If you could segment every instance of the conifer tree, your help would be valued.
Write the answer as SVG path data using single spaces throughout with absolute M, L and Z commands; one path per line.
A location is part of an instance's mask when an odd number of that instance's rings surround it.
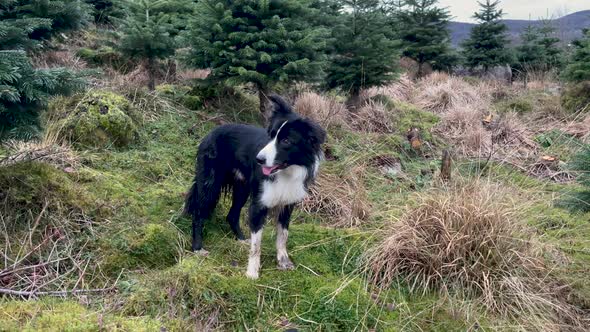
M 121 1 L 105 0 L 85 0 L 89 4 L 93 6 L 93 12 L 94 22 L 98 24 L 113 24 L 116 19 L 124 17 L 124 8 Z
M 423 76 L 423 68 L 425 64 L 429 64 L 440 69 L 452 66 L 454 61 L 458 58 L 452 56 L 450 41 L 450 33 L 448 27 L 450 15 L 447 9 L 438 7 L 438 0 L 406 0 L 404 8 L 396 15 L 400 25 L 400 35 L 403 45 L 403 55 L 415 60 L 418 64 L 418 77 Z
M 49 38 L 52 34 L 65 31 L 78 27 L 84 23 L 84 17 L 83 6 L 72 1 L 56 1 L 16 0 L 0 2 L 0 138 L 6 137 L 29 138 L 37 133 L 38 127 L 38 115 L 50 96 L 58 94 L 64 94 L 81 87 L 84 83 L 81 75 L 63 68 L 43 69 L 34 69 L 25 51 L 39 49 L 45 38 Z
M 498 8 L 500 0 L 493 1 L 487 0 L 484 2 L 478 2 L 481 8 L 480 11 L 474 14 L 474 18 L 480 23 L 473 27 L 469 37 L 462 45 L 466 65 L 471 68 L 482 67 L 486 74 L 492 67 L 511 63 L 512 56 L 508 47 L 509 41 L 506 35 L 507 27 L 501 20 L 502 16 L 504 15 L 503 10 Z
M 567 81 L 575 82 L 590 81 L 590 29 L 586 29 L 584 32 L 585 36 L 581 39 L 574 42 L 575 50 L 569 65 L 566 68 L 563 76 Z
M 128 15 L 121 21 L 121 32 L 122 36 L 119 45 L 121 52 L 131 57 L 143 60 L 149 77 L 148 88 L 154 91 L 157 72 L 157 59 L 166 59 L 174 55 L 177 47 L 177 42 L 176 38 L 180 29 L 185 27 L 187 22 L 179 23 L 180 18 L 191 14 L 193 8 L 190 0 L 159 0 L 155 1 L 145 0 L 131 0 L 126 3 Z
M 530 24 L 525 29 L 521 35 L 521 41 L 520 45 L 516 47 L 516 63 L 512 66 L 524 77 L 525 85 L 527 84 L 530 73 L 538 70 L 542 70 L 546 61 L 544 50 L 540 42 L 541 37 L 538 29 Z
M 190 61 L 193 66 L 200 68 L 210 68 L 211 72 L 208 78 L 211 82 L 225 82 L 229 84 L 238 84 L 249 83 L 255 86 L 259 94 L 261 112 L 265 111 L 266 95 L 280 83 L 287 83 L 300 80 L 313 80 L 320 77 L 324 63 L 327 31 L 313 24 L 313 18 L 318 18 L 312 5 L 318 1 L 302 0 L 265 1 L 253 0 L 200 0 L 197 5 L 196 17 L 193 22 L 190 38 L 191 50 Z
M 560 40 L 556 35 L 556 29 L 551 19 L 543 19 L 541 27 L 539 29 L 539 33 L 540 37 L 538 42 L 542 50 L 543 55 L 544 59 L 545 70 L 562 69 L 564 64 L 564 58 L 563 49 L 559 46 Z
M 350 94 L 350 103 L 356 106 L 361 89 L 384 84 L 395 79 L 396 75 L 400 44 L 394 37 L 388 25 L 387 19 L 381 10 L 379 1 L 369 0 L 360 0 L 356 1 L 341 1 L 342 9 L 337 25 L 333 29 L 334 52 L 327 70 L 327 84 L 329 88 L 339 87 Z

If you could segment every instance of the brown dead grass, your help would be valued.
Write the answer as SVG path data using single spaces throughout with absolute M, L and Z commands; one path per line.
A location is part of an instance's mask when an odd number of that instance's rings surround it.
M 442 190 L 434 190 L 418 197 L 417 205 L 409 209 L 403 217 L 385 230 L 383 238 L 367 255 L 365 264 L 370 280 L 378 286 L 387 288 L 402 280 L 410 286 L 413 293 L 421 293 L 433 290 L 449 295 L 461 294 L 463 298 L 473 298 L 489 312 L 518 322 L 524 330 L 544 330 L 549 326 L 559 326 L 571 330 L 583 330 L 583 324 L 579 312 L 565 300 L 568 287 L 552 276 L 551 267 L 547 266 L 543 257 L 546 252 L 519 216 L 523 202 L 516 206 L 507 188 L 478 182 Z
M 417 85 L 415 94 L 412 99 L 413 103 L 429 111 L 440 114 L 456 108 L 468 105 L 475 109 L 484 109 L 489 106 L 491 102 L 490 91 L 482 85 L 475 86 L 470 84 L 458 77 L 450 76 L 447 74 L 437 72 L 420 80 Z
M 312 119 L 320 124 L 327 130 L 334 126 L 339 126 L 343 127 L 348 125 L 346 119 L 348 112 L 345 105 L 334 98 L 333 97 L 325 96 L 310 91 L 306 91 L 299 95 L 295 101 L 294 106 L 295 110 L 301 115 Z
M 39 140 L 24 141 L 10 140 L 3 144 L 8 151 L 8 155 L 4 158 L 0 158 L 0 166 L 8 166 L 17 163 L 35 161 L 52 165 L 62 169 L 75 168 L 80 165 L 80 157 L 73 149 L 68 142 L 61 139 L 59 133 L 60 129 L 52 127 L 46 130 L 43 137 Z
M 397 128 L 392 118 L 392 111 L 384 103 L 377 101 L 369 100 L 355 112 L 350 114 L 352 125 L 354 129 L 366 132 L 389 133 L 394 133 Z
M 358 227 L 369 218 L 370 212 L 370 204 L 368 200 L 367 193 L 363 183 L 363 177 L 366 173 L 366 168 L 362 165 L 358 165 L 344 175 L 333 174 L 326 172 L 321 172 L 316 180 L 315 185 L 310 188 L 310 194 L 302 204 L 302 208 L 305 212 L 322 216 L 325 222 L 331 226 L 336 227 Z
M 402 101 L 406 102 L 411 100 L 413 94 L 416 86 L 415 84 L 407 74 L 405 74 L 400 77 L 398 81 L 384 86 L 378 87 L 374 87 L 363 91 L 361 97 L 365 100 L 369 99 L 378 95 L 383 95 L 388 97 L 394 101 Z
M 37 53 L 31 58 L 33 66 L 37 68 L 50 68 L 63 67 L 75 70 L 80 70 L 88 68 L 86 62 L 76 55 L 74 51 L 68 50 L 52 50 L 44 52 Z

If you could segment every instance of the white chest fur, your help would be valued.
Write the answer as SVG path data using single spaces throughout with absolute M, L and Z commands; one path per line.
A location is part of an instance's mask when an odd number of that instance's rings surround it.
M 274 181 L 266 180 L 262 182 L 262 191 L 260 200 L 262 204 L 268 208 L 293 204 L 301 201 L 306 197 L 307 192 L 304 184 L 308 174 L 307 168 L 295 165 L 287 168 L 277 174 Z

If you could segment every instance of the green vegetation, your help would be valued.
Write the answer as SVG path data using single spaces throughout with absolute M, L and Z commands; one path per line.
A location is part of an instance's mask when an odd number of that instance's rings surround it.
M 123 147 L 133 142 L 137 137 L 138 116 L 137 111 L 132 108 L 127 99 L 119 95 L 108 92 L 90 92 L 69 98 L 57 99 L 50 104 L 49 118 L 62 119 L 53 124 L 54 130 L 58 131 L 72 143 L 85 147 Z
M 180 27 L 188 23 L 180 18 L 192 12 L 192 6 L 190 0 L 165 0 L 159 1 L 133 0 L 127 2 L 127 16 L 123 21 L 120 29 L 121 37 L 119 47 L 122 53 L 136 59 L 143 60 L 148 76 L 148 87 L 151 91 L 155 89 L 157 70 L 157 59 L 165 59 L 175 54 L 177 46 L 175 37 L 178 35 Z
M 455 65 L 457 61 L 450 61 L 452 53 L 450 42 L 450 33 L 448 27 L 450 15 L 447 9 L 438 7 L 438 0 L 411 0 L 405 2 L 406 8 L 400 10 L 396 17 L 400 22 L 400 32 L 399 32 L 403 47 L 403 55 L 412 59 L 418 63 L 418 71 L 417 75 L 420 79 L 424 74 L 423 70 L 426 63 L 432 67 L 438 70 L 450 69 Z
M 448 43 L 448 13 L 433 1 L 283 1 L 225 0 L 41 1 L 15 0 L 0 3 L 0 300 L 0 330 L 66 330 L 181 331 L 190 330 L 333 331 L 588 330 L 590 298 L 587 274 L 590 265 L 589 151 L 588 83 L 583 79 L 585 40 L 580 41 L 568 73 L 577 73 L 559 100 L 557 84 L 544 72 L 561 68 L 559 47 L 549 20 L 538 31 L 528 29 L 518 53 L 521 66 L 542 70 L 541 83 L 508 86 L 486 79 L 438 73 L 426 76 L 427 68 L 450 71 L 457 60 Z M 245 276 L 249 245 L 234 240 L 225 219 L 231 201 L 225 196 L 203 231 L 207 257 L 190 253 L 191 220 L 182 214 L 185 196 L 193 177 L 198 142 L 217 125 L 234 122 L 263 125 L 264 95 L 277 90 L 291 100 L 299 112 L 318 121 L 327 129 L 326 158 L 308 197 L 294 213 L 288 246 L 296 268 L 292 271 L 276 270 L 274 225 L 270 219 L 262 237 L 262 276 L 254 282 Z M 485 1 L 465 54 L 471 67 L 487 69 L 507 62 L 498 1 Z M 62 97 L 83 85 L 79 74 L 56 66 L 93 67 L 103 71 L 86 92 Z M 421 77 L 413 81 L 406 73 L 397 81 L 401 53 L 419 63 Z M 242 228 L 247 229 L 247 209 L 242 212 Z M 439 174 L 450 163 L 450 179 Z M 412 73 L 414 61 L 400 61 Z M 84 26 L 92 15 L 98 25 Z
M 566 68 L 563 77 L 569 81 L 575 82 L 590 81 L 590 29 L 586 29 L 584 32 L 584 37 L 574 43 L 575 49 L 571 61 Z
M 85 6 L 76 0 L 54 1 L 45 1 L 41 4 L 36 1 L 22 1 L 3 1 L 0 6 L 0 139 L 8 137 L 19 138 L 30 138 L 38 133 L 38 119 L 40 111 L 45 105 L 49 97 L 53 95 L 66 94 L 85 85 L 80 75 L 64 68 L 42 69 L 35 69 L 25 51 L 41 48 L 45 40 L 58 33 L 75 29 L 85 23 Z
M 330 65 L 327 69 L 327 87 L 332 88 L 339 88 L 350 95 L 351 104 L 359 104 L 359 95 L 362 89 L 378 86 L 389 83 L 395 79 L 400 44 L 393 37 L 389 27 L 387 18 L 383 13 L 378 2 L 371 0 L 366 1 L 338 1 L 345 12 L 338 17 L 337 23 L 332 27 L 333 47 L 333 54 L 330 60 Z
M 192 48 L 189 57 L 191 63 L 198 68 L 211 68 L 209 79 L 216 82 L 225 81 L 233 85 L 252 83 L 259 92 L 260 109 L 263 114 L 267 96 L 279 83 L 284 85 L 297 81 L 312 81 L 321 75 L 321 66 L 325 59 L 324 51 L 327 45 L 325 39 L 328 33 L 325 29 L 309 24 L 308 19 L 314 18 L 314 9 L 310 6 L 311 1 L 305 0 L 269 1 L 236 1 L 206 0 L 198 3 L 190 39 Z
M 481 8 L 480 11 L 475 13 L 474 18 L 480 23 L 472 29 L 470 36 L 463 44 L 463 52 L 465 59 L 465 64 L 471 68 L 476 68 L 481 67 L 486 74 L 492 67 L 511 63 L 511 55 L 507 46 L 509 43 L 506 34 L 507 26 L 503 23 L 500 20 L 504 14 L 502 10 L 498 8 L 500 1 L 494 1 L 486 0 L 486 2 L 479 3 Z

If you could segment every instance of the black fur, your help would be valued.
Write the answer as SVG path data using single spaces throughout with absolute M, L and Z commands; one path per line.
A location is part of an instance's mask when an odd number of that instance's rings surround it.
M 260 202 L 263 191 L 263 181 L 275 181 L 275 173 L 268 176 L 264 175 L 256 157 L 262 149 L 276 137 L 278 131 L 275 163 L 280 166 L 277 171 L 295 165 L 307 168 L 306 187 L 314 180 L 316 164 L 321 156 L 321 146 L 326 138 L 326 133 L 322 128 L 311 120 L 302 118 L 294 112 L 289 104 L 279 96 L 273 95 L 269 97 L 274 106 L 267 130 L 255 126 L 235 124 L 221 126 L 215 129 L 203 139 L 198 149 L 195 179 L 186 199 L 185 212 L 192 216 L 192 250 L 197 251 L 202 249 L 203 239 L 202 234 L 204 222 L 210 218 L 223 191 L 232 192 L 232 206 L 226 218 L 235 236 L 241 240 L 244 236 L 239 225 L 240 211 L 250 197 L 249 218 L 250 231 L 255 232 L 263 227 L 269 208 Z M 286 230 L 288 226 L 293 204 L 283 204 L 283 211 L 279 216 L 279 221 Z

